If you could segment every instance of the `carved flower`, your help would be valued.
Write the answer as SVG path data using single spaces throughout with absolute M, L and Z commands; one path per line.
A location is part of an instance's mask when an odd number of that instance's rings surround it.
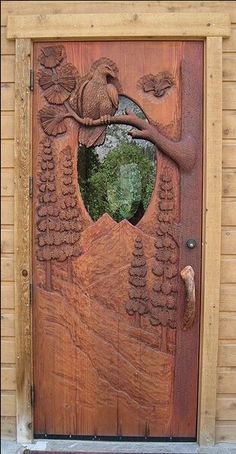
M 76 70 L 71 64 L 68 64 L 52 70 L 50 69 L 46 69 L 39 72 L 39 79 L 38 81 L 40 86 L 44 91 L 44 95 L 48 102 L 52 104 L 63 104 L 66 99 L 68 99 L 71 93 L 76 87 Z
M 39 61 L 44 67 L 49 68 L 53 68 L 57 66 L 63 59 L 65 55 L 65 51 L 63 46 L 59 45 L 57 46 L 51 46 L 43 48 L 41 52 L 42 52 L 40 58 L 39 56 Z
M 58 107 L 49 106 L 45 107 L 39 111 L 39 117 L 41 125 L 43 129 L 46 134 L 55 136 L 58 134 L 66 133 L 67 129 L 64 119 L 66 113 L 64 109 L 59 108 L 59 107 Z

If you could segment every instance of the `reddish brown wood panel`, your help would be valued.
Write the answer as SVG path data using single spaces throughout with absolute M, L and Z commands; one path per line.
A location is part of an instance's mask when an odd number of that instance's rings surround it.
M 196 437 L 201 251 L 202 150 L 202 107 L 203 43 L 199 42 L 86 42 L 34 43 L 34 69 L 37 74 L 33 100 L 33 169 L 34 183 L 33 206 L 33 343 L 35 400 L 34 431 L 38 434 L 161 437 Z M 157 151 L 157 173 L 155 187 L 148 209 L 136 227 L 125 220 L 118 223 L 105 213 L 98 221 L 93 222 L 84 206 L 77 180 L 77 159 L 78 141 L 98 140 L 102 126 L 99 119 L 107 113 L 112 115 L 116 109 L 110 109 L 108 105 L 92 116 L 94 111 L 78 108 L 78 99 L 82 99 L 80 77 L 90 73 L 92 64 L 103 58 L 109 59 L 116 64 L 118 81 L 117 92 L 134 100 L 142 109 L 149 120 L 147 138 L 161 147 Z M 187 330 L 182 329 L 186 305 L 184 284 L 179 273 L 187 265 L 191 265 L 195 271 L 196 291 L 196 313 L 193 325 Z M 98 122 L 91 126 L 77 124 L 87 116 Z M 196 239 L 197 247 L 191 250 L 186 247 L 186 241 L 190 238 Z M 75 113 L 69 118 L 69 96 Z M 112 96 L 116 96 L 113 86 Z

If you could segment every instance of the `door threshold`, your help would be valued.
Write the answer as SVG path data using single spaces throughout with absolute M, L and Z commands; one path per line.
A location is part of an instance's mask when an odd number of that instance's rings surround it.
M 207 447 L 200 447 L 197 442 L 126 442 L 104 441 L 60 440 L 56 439 L 46 440 L 36 439 L 31 444 L 24 444 L 24 447 L 29 449 L 29 451 L 36 451 L 56 453 L 62 452 L 71 454 L 75 452 L 83 454 L 89 453 L 96 454 L 104 454 L 102 453 L 111 454 L 231 454 L 230 448 L 230 444 L 223 444 Z

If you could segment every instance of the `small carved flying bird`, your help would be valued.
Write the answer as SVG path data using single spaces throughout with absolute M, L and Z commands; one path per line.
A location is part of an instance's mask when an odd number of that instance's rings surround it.
M 72 101 L 73 106 L 81 118 L 85 119 L 85 126 L 81 125 L 79 132 L 79 143 L 87 147 L 96 146 L 100 145 L 105 141 L 106 127 L 109 122 L 110 116 L 114 115 L 118 107 L 119 100 L 118 93 L 120 89 L 119 83 L 117 77 L 118 73 L 118 69 L 114 62 L 107 58 L 101 58 L 93 63 L 88 74 L 79 81 L 75 97 Z M 91 126 L 92 121 L 99 118 L 104 124 L 100 126 Z

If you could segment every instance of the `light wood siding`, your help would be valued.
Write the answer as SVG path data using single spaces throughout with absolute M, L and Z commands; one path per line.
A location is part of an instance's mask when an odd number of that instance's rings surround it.
M 14 439 L 16 434 L 15 375 L 15 345 L 14 340 L 15 330 L 14 275 L 13 233 L 14 225 L 14 111 L 15 89 L 15 43 L 6 39 L 7 17 L 9 13 L 26 15 L 33 14 L 83 13 L 132 12 L 200 12 L 226 12 L 230 14 L 232 23 L 232 29 L 231 38 L 223 40 L 223 154 L 222 169 L 223 175 L 222 206 L 221 292 L 220 313 L 218 367 L 217 381 L 218 391 L 217 395 L 216 442 L 236 442 L 236 304 L 236 8 L 234 2 L 197 2 L 164 1 L 146 2 L 116 2 L 111 5 L 109 2 L 100 2 L 98 11 L 97 2 L 88 2 L 70 1 L 66 2 L 52 1 L 19 1 L 15 2 L 5 1 L 2 5 L 1 47 L 2 61 L 2 100 L 1 104 L 2 116 L 2 231 L 1 249 L 2 257 L 2 282 L 1 286 L 2 300 L 2 437 Z

